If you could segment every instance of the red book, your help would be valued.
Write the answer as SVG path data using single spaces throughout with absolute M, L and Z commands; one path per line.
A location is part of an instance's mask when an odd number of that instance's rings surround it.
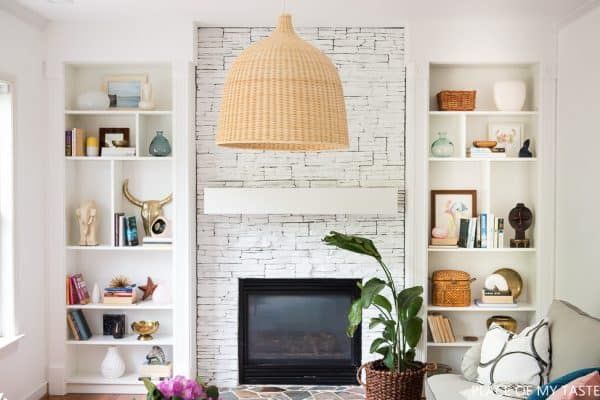
M 71 276 L 71 280 L 74 288 L 77 295 L 78 303 L 81 304 L 87 304 L 90 302 L 90 298 L 85 281 L 83 279 L 82 275 L 79 273 Z

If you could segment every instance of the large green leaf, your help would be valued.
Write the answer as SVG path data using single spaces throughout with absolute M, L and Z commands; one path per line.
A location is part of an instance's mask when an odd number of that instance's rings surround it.
M 392 311 L 392 306 L 390 302 L 387 298 L 380 294 L 377 294 L 373 299 L 373 304 L 377 305 L 381 307 L 389 313 L 393 312 Z
M 206 393 L 211 400 L 218 400 L 219 396 L 219 391 L 217 387 L 215 386 L 208 386 L 206 389 Z
M 360 237 L 351 235 L 347 235 L 331 230 L 330 235 L 324 236 L 323 241 L 330 245 L 343 249 L 357 253 L 371 256 L 379 260 L 382 258 L 373 243 L 370 239 Z
M 383 324 L 385 323 L 385 319 L 381 316 L 382 317 L 371 318 L 370 321 L 369 325 L 369 329 L 372 329 L 381 324 Z
M 405 325 L 405 329 L 404 336 L 405 336 L 407 345 L 411 348 L 416 347 L 421 337 L 423 321 L 420 317 L 414 317 L 407 320 Z
M 416 351 L 414 348 L 410 348 L 412 349 L 407 350 L 404 355 L 404 359 L 409 362 L 413 362 L 416 355 Z
M 367 309 L 372 305 L 374 297 L 381 292 L 386 285 L 385 281 L 378 278 L 372 278 L 364 284 L 361 294 L 363 308 Z
M 379 347 L 383 344 L 387 343 L 387 341 L 385 339 L 381 338 L 376 338 L 372 343 L 370 347 L 370 353 L 375 353 Z
M 353 337 L 355 332 L 357 328 L 360 324 L 362 320 L 362 299 L 358 299 L 353 302 L 350 310 L 348 314 L 348 318 L 349 324 L 347 328 L 347 334 L 349 337 Z
M 386 326 L 383 332 L 382 337 L 391 342 L 395 341 L 396 335 L 396 329 L 395 324 L 386 324 Z
M 413 299 L 419 296 L 423 293 L 423 288 L 420 286 L 414 286 L 416 287 L 407 288 L 401 291 L 397 296 L 397 303 L 399 314 L 401 319 L 407 319 L 407 310 L 410 303 Z
M 395 362 L 394 352 L 391 350 L 389 350 L 385 356 L 383 360 L 384 365 L 390 370 L 394 370 L 395 368 Z
M 416 296 L 418 297 L 413 297 L 411 301 L 408 304 L 407 310 L 406 313 L 406 317 L 409 319 L 414 317 L 417 316 L 421 308 L 423 303 L 423 298 L 420 296 Z

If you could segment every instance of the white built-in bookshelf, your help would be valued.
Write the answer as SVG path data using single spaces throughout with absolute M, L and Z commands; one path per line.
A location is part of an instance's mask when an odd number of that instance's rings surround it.
M 420 196 L 428 202 L 422 210 L 426 234 L 419 238 L 417 247 L 426 265 L 426 274 L 421 274 L 429 300 L 425 311 L 439 313 L 450 319 L 457 341 L 452 343 L 434 343 L 429 335 L 422 349 L 427 361 L 448 364 L 454 373 L 460 373 L 460 364 L 463 354 L 474 342 L 464 341 L 463 336 L 476 336 L 480 342 L 486 331 L 486 320 L 493 315 L 511 316 L 517 320 L 520 330 L 543 312 L 540 287 L 544 270 L 538 251 L 543 245 L 540 233 L 548 222 L 539 217 L 541 187 L 540 182 L 544 135 L 541 129 L 540 88 L 540 65 L 533 64 L 429 64 L 425 79 L 428 93 L 428 111 L 422 114 L 427 123 L 422 124 L 427 139 L 420 142 L 424 147 L 417 153 L 423 156 L 422 163 L 427 184 L 422 186 L 424 192 Z M 505 237 L 504 248 L 483 249 L 477 248 L 443 248 L 430 246 L 431 231 L 430 191 L 442 189 L 473 189 L 477 191 L 477 213 L 491 213 L 505 220 Z M 503 267 L 515 269 L 523 278 L 524 288 L 516 307 L 481 308 L 473 304 L 467 307 L 443 307 L 431 305 L 431 276 L 436 270 L 451 269 L 466 271 L 476 280 L 471 284 L 472 299 L 479 298 L 486 276 Z M 475 139 L 488 139 L 488 123 L 518 123 L 523 125 L 523 139 L 530 138 L 533 158 L 510 157 L 495 159 L 474 159 L 468 157 L 467 149 Z M 493 96 L 493 82 L 513 79 L 525 80 L 527 86 L 527 99 L 523 111 L 513 112 L 496 111 Z M 514 231 L 508 221 L 508 213 L 518 202 L 523 203 L 532 210 L 534 217 L 533 226 L 525 233 L 531 242 L 531 248 L 509 248 L 509 239 L 514 237 Z M 436 94 L 443 90 L 462 90 L 477 89 L 477 106 L 474 112 L 445 112 L 438 109 Z M 437 158 L 429 151 L 439 132 L 445 132 L 454 144 L 454 154 L 447 158 Z
M 50 378 L 61 380 L 66 393 L 100 393 L 109 386 L 113 393 L 145 393 L 137 374 L 146 355 L 153 345 L 160 345 L 178 372 L 188 374 L 190 365 L 176 365 L 175 353 L 179 345 L 188 346 L 190 332 L 175 314 L 175 304 L 181 297 L 176 293 L 177 285 L 183 278 L 177 274 L 190 273 L 185 265 L 177 266 L 175 253 L 190 251 L 183 242 L 179 248 L 175 226 L 188 223 L 177 219 L 176 211 L 181 192 L 176 192 L 177 135 L 186 135 L 186 130 L 176 132 L 174 101 L 174 76 L 171 64 L 160 64 L 66 64 L 64 71 L 64 129 L 55 136 L 64 142 L 64 130 L 84 128 L 87 136 L 98 136 L 100 127 L 115 128 L 129 128 L 131 146 L 136 148 L 136 155 L 131 157 L 110 157 L 63 156 L 64 176 L 64 247 L 62 272 L 63 292 L 56 294 L 64 299 L 65 279 L 69 274 L 81 273 L 87 284 L 90 294 L 96 282 L 102 291 L 114 276 L 123 275 L 139 286 L 145 283 L 149 275 L 155 283 L 168 287 L 172 301 L 155 305 L 151 300 L 129 305 L 107 305 L 101 304 L 69 305 L 65 304 L 60 315 L 63 321 L 62 337 L 64 356 L 54 362 L 55 368 L 60 360 L 60 373 Z M 83 92 L 100 89 L 105 76 L 146 74 L 153 88 L 156 107 L 152 110 L 125 109 L 91 110 L 77 110 L 76 97 Z M 164 207 L 165 214 L 172 226 L 173 241 L 172 245 L 142 245 L 144 233 L 139 209 L 127 201 L 121 192 L 124 179 L 129 179 L 129 191 L 142 200 L 161 199 L 174 192 L 173 202 Z M 98 208 L 98 246 L 82 246 L 78 244 L 79 230 L 74 210 L 85 200 L 94 200 Z M 114 245 L 114 215 L 117 211 L 136 217 L 141 245 L 134 247 L 118 247 Z M 126 364 L 126 374 L 120 378 L 108 379 L 102 376 L 100 367 L 108 346 L 117 346 Z M 66 312 L 76 309 L 82 310 L 93 334 L 91 340 L 81 341 L 73 339 L 66 322 Z M 126 314 L 126 335 L 121 339 L 102 335 L 103 314 Z M 152 341 L 138 341 L 130 326 L 132 322 L 140 320 L 158 320 L 161 326 Z M 167 157 L 152 157 L 149 152 L 149 145 L 157 130 L 162 130 L 172 146 L 172 155 Z M 60 382 L 55 382 L 50 384 L 61 388 Z M 180 324 L 185 330 L 175 329 Z

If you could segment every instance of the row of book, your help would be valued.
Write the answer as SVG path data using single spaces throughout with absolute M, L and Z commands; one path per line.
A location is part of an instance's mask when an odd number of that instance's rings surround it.
M 139 246 L 139 238 L 137 226 L 136 217 L 132 216 L 126 217 L 124 213 L 120 212 L 114 214 L 114 247 L 135 246 Z
M 428 324 L 431 336 L 434 343 L 451 343 L 456 342 L 456 337 L 453 330 L 449 319 L 439 314 L 432 313 L 428 315 Z
M 499 158 L 506 158 L 506 153 L 504 148 L 485 148 L 471 147 L 467 149 L 467 156 L 472 158 L 494 159 Z
M 91 331 L 83 313 L 82 310 L 77 309 L 75 310 L 69 310 L 67 314 L 67 324 L 74 340 L 89 340 L 92 336 Z
M 85 139 L 86 141 L 86 134 L 84 129 L 78 128 L 73 128 L 73 129 L 65 131 L 65 156 L 69 157 L 72 156 L 85 156 L 86 154 L 85 147 L 86 149 Z
M 132 304 L 136 302 L 136 286 L 134 285 L 123 287 L 109 287 L 104 289 L 103 294 L 103 304 L 110 304 L 123 305 Z
M 483 213 L 479 217 L 471 218 L 461 218 L 460 223 L 458 243 L 458 247 L 467 248 L 504 248 L 504 218 L 495 217 L 493 214 Z
M 68 305 L 84 304 L 88 304 L 90 300 L 89 292 L 87 288 L 87 285 L 81 273 L 75 273 L 67 276 L 66 281 L 66 301 Z

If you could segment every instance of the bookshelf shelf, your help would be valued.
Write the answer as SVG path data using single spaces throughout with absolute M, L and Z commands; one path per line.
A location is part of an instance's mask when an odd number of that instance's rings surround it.
M 434 253 L 438 252 L 447 253 L 535 253 L 537 248 L 472 248 L 450 248 L 432 247 L 428 247 L 428 252 Z
M 497 158 L 480 158 L 460 157 L 456 157 L 440 158 L 430 157 L 429 160 L 431 162 L 440 163 L 444 162 L 447 163 L 451 162 L 470 163 L 484 162 L 503 163 L 525 163 L 529 164 L 538 162 L 536 157 L 528 158 L 519 158 L 515 157 Z
M 163 162 L 172 161 L 172 157 L 160 157 L 142 156 L 120 157 L 96 157 L 76 156 L 64 157 L 68 161 L 74 161 L 97 162 L 123 161 L 142 161 Z
M 141 341 L 137 340 L 137 334 L 133 334 L 120 339 L 116 339 L 111 336 L 95 335 L 88 340 L 79 340 L 67 339 L 66 343 L 70 345 L 87 346 L 146 346 L 150 347 L 154 345 L 164 346 L 173 345 L 174 341 L 172 336 L 164 334 L 153 334 L 154 339 L 149 341 Z
M 429 347 L 457 347 L 455 348 L 467 347 L 465 348 L 471 347 L 479 343 L 481 343 L 482 338 L 478 338 L 478 340 L 476 341 L 459 341 L 448 343 L 442 343 L 428 342 L 427 345 Z
M 465 307 L 454 307 L 432 306 L 428 306 L 428 310 L 434 312 L 475 312 L 479 313 L 494 312 L 527 312 L 536 311 L 536 307 L 533 305 L 525 303 L 521 304 L 518 304 L 517 307 L 504 307 L 500 306 L 496 307 L 481 307 L 474 305 L 469 306 Z
M 113 379 L 104 377 L 100 374 L 87 373 L 78 375 L 70 376 L 66 378 L 66 383 L 75 384 L 86 384 L 109 385 L 133 385 L 140 384 L 139 376 L 136 373 L 126 372 L 122 377 Z
M 151 110 L 125 109 L 119 110 L 65 110 L 65 115 L 97 116 L 118 115 L 171 115 L 172 111 L 167 109 L 163 110 L 159 109 Z
M 105 251 L 128 252 L 137 252 L 170 251 L 174 248 L 170 245 L 159 245 L 153 246 L 149 245 L 131 246 L 124 246 L 120 247 L 107 245 L 91 246 L 85 246 L 69 245 L 66 250 L 73 251 L 79 251 L 84 252 L 91 251 Z
M 97 304 L 77 305 L 66 305 L 66 309 L 96 310 L 173 310 L 173 305 L 154 304 L 151 302 L 142 302 L 139 303 L 128 305 Z
M 491 110 L 475 110 L 473 111 L 430 111 L 429 114 L 431 116 L 468 116 L 496 117 L 503 116 L 513 117 L 524 116 L 537 116 L 539 112 L 535 111 L 520 111 L 514 112 Z

